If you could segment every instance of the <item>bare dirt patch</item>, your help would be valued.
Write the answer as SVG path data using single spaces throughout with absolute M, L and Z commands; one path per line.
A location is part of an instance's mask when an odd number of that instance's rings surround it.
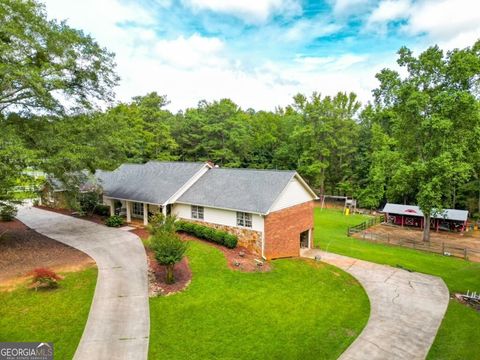
M 29 228 L 16 219 L 9 222 L 0 222 L 0 234 L 4 234 L 0 239 L 0 288 L 4 289 L 8 289 L 24 281 L 29 278 L 29 273 L 34 269 L 40 267 L 46 267 L 58 272 L 64 272 L 77 271 L 95 265 L 94 260 L 84 253 L 69 246 L 56 241 L 40 234 Z

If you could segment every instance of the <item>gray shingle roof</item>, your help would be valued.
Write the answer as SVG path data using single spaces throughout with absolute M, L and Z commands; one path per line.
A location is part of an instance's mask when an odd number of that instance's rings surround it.
M 105 195 L 109 197 L 157 204 L 163 204 L 173 195 L 192 177 L 205 165 L 204 163 L 172 162 L 163 162 L 151 161 L 145 164 L 124 164 L 114 171 L 109 173 L 105 172 L 101 172 L 99 176 L 103 182 L 102 186 Z
M 206 173 L 183 194 L 177 201 L 183 203 L 212 207 L 236 210 L 255 213 L 266 214 L 281 193 L 295 175 L 295 171 L 256 170 L 250 169 L 212 168 Z
M 411 216 L 418 216 L 423 217 L 424 215 L 420 208 L 414 205 L 408 205 L 387 203 L 384 207 L 382 211 L 383 212 L 391 214 L 395 214 Z M 437 214 L 433 217 L 440 219 L 444 219 L 458 221 L 466 221 L 468 217 L 468 211 L 464 210 L 452 209 L 446 209 L 442 212 Z

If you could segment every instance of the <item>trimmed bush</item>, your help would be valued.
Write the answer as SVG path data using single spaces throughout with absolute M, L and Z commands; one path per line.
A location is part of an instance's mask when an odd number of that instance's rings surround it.
M 123 218 L 117 215 L 115 215 L 108 217 L 105 221 L 105 225 L 111 227 L 120 227 L 124 222 Z
M 223 242 L 224 240 L 224 244 L 227 248 L 231 248 L 232 249 L 236 247 L 238 242 L 237 237 L 231 234 L 227 233 L 224 237 Z
M 184 221 L 177 221 L 176 224 L 177 231 L 182 231 L 186 233 L 190 234 L 198 238 L 202 239 L 225 246 L 228 248 L 236 248 L 238 241 L 237 236 L 224 231 L 217 230 L 213 228 L 190 222 Z
M 4 204 L 0 204 L 0 219 L 3 221 L 12 221 L 16 215 L 17 213 L 17 209 L 13 204 L 7 203 L 2 203 Z

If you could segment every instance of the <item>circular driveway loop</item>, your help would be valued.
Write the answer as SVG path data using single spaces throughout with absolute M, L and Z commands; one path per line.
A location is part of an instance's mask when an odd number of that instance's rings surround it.
M 75 360 L 115 359 L 147 359 L 149 338 L 149 310 L 147 264 L 146 254 L 140 239 L 130 232 L 106 227 L 92 222 L 36 208 L 22 207 L 18 213 L 17 218 L 29 227 L 46 236 L 80 250 L 87 254 L 96 261 L 98 268 L 98 276 L 93 301 L 84 331 L 74 357 Z
M 302 256 L 312 258 L 319 254 L 322 261 L 340 268 L 354 276 L 363 286 L 370 300 L 370 317 L 366 326 L 358 337 L 339 358 L 343 360 L 410 359 L 425 359 L 432 344 L 448 305 L 449 299 L 449 291 L 442 279 L 434 276 L 404 270 L 313 249 L 302 251 Z

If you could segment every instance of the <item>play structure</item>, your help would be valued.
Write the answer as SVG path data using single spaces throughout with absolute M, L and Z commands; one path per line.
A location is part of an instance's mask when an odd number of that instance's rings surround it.
M 348 215 L 356 212 L 357 203 L 355 199 L 345 196 L 329 195 L 322 195 L 319 197 L 320 205 L 320 209 L 329 208 L 335 208 L 337 209 L 342 208 L 344 214 Z

